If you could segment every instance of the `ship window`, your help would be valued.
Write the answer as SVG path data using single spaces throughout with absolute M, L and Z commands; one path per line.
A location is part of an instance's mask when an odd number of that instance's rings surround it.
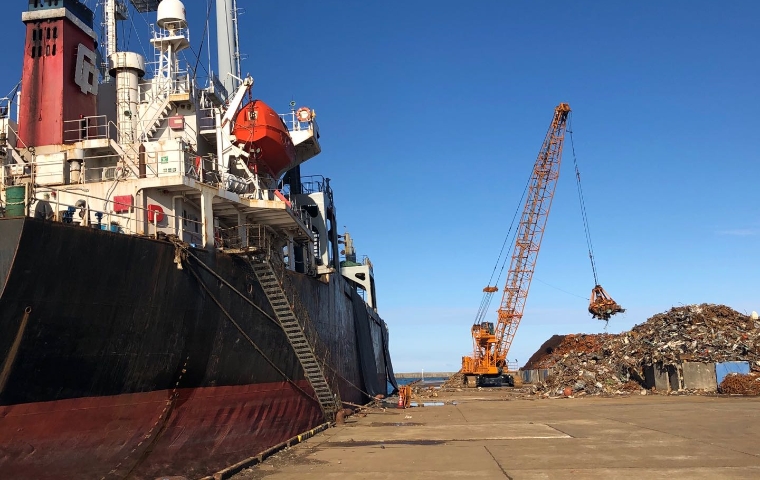
M 57 47 L 57 45 L 55 44 L 53 44 L 52 53 L 53 56 L 55 56 L 57 52 L 56 53 Z
M 46 51 L 45 55 L 48 56 L 50 55 L 50 45 L 46 45 Z
M 58 38 L 58 31 L 57 27 L 54 27 L 53 30 L 53 38 L 56 39 Z
M 35 28 L 33 31 L 33 41 L 36 41 L 37 37 L 37 32 Z
M 46 33 L 46 38 L 49 39 L 51 38 L 51 30 L 48 26 Z
M 36 47 L 34 46 L 32 46 L 31 51 L 31 58 L 35 58 L 35 53 Z
M 39 46 L 37 51 L 37 55 L 38 57 L 42 57 L 42 46 Z

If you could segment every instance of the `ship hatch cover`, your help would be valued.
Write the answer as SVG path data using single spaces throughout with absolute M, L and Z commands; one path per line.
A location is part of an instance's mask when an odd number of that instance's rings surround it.
M 136 10 L 141 13 L 146 13 L 150 12 L 157 11 L 158 5 L 160 2 L 160 0 L 130 0 L 130 1 Z

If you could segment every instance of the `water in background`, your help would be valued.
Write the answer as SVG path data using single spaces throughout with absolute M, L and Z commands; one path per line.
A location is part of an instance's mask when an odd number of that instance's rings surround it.
M 423 386 L 439 386 L 446 381 L 448 377 L 425 377 L 423 381 L 417 383 L 416 385 Z M 406 385 L 421 379 L 417 378 L 397 378 L 397 382 L 399 386 Z

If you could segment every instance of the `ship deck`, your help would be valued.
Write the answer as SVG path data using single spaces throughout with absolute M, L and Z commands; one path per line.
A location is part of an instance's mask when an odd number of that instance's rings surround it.
M 249 199 L 219 187 L 213 186 L 197 181 L 189 176 L 178 176 L 158 177 L 141 180 L 140 189 L 157 188 L 174 195 L 181 195 L 193 202 L 200 202 L 202 191 L 207 190 L 214 195 L 213 206 L 215 216 L 234 225 L 238 225 L 238 215 L 249 215 L 257 223 L 267 225 L 278 230 L 288 230 L 294 234 L 294 238 L 301 240 L 313 240 L 313 234 L 303 222 L 281 201 Z

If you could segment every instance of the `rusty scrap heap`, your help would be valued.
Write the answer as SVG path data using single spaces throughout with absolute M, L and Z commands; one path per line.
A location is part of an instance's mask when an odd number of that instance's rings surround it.
M 725 394 L 752 395 L 760 395 L 760 378 L 756 373 L 746 374 L 741 374 L 733 373 L 727 375 L 720 384 L 718 388 L 718 392 Z
M 631 390 L 631 382 L 644 383 L 644 367 L 659 363 L 666 365 L 675 365 L 684 361 L 703 362 L 749 361 L 753 369 L 760 369 L 760 325 L 751 318 L 723 305 L 701 304 L 673 308 L 666 312 L 655 315 L 642 324 L 636 326 L 630 331 L 619 334 L 579 335 L 568 335 L 550 353 L 537 360 L 534 368 L 549 368 L 551 373 L 544 384 L 544 390 L 550 394 L 559 394 L 567 388 L 588 394 L 612 394 Z

